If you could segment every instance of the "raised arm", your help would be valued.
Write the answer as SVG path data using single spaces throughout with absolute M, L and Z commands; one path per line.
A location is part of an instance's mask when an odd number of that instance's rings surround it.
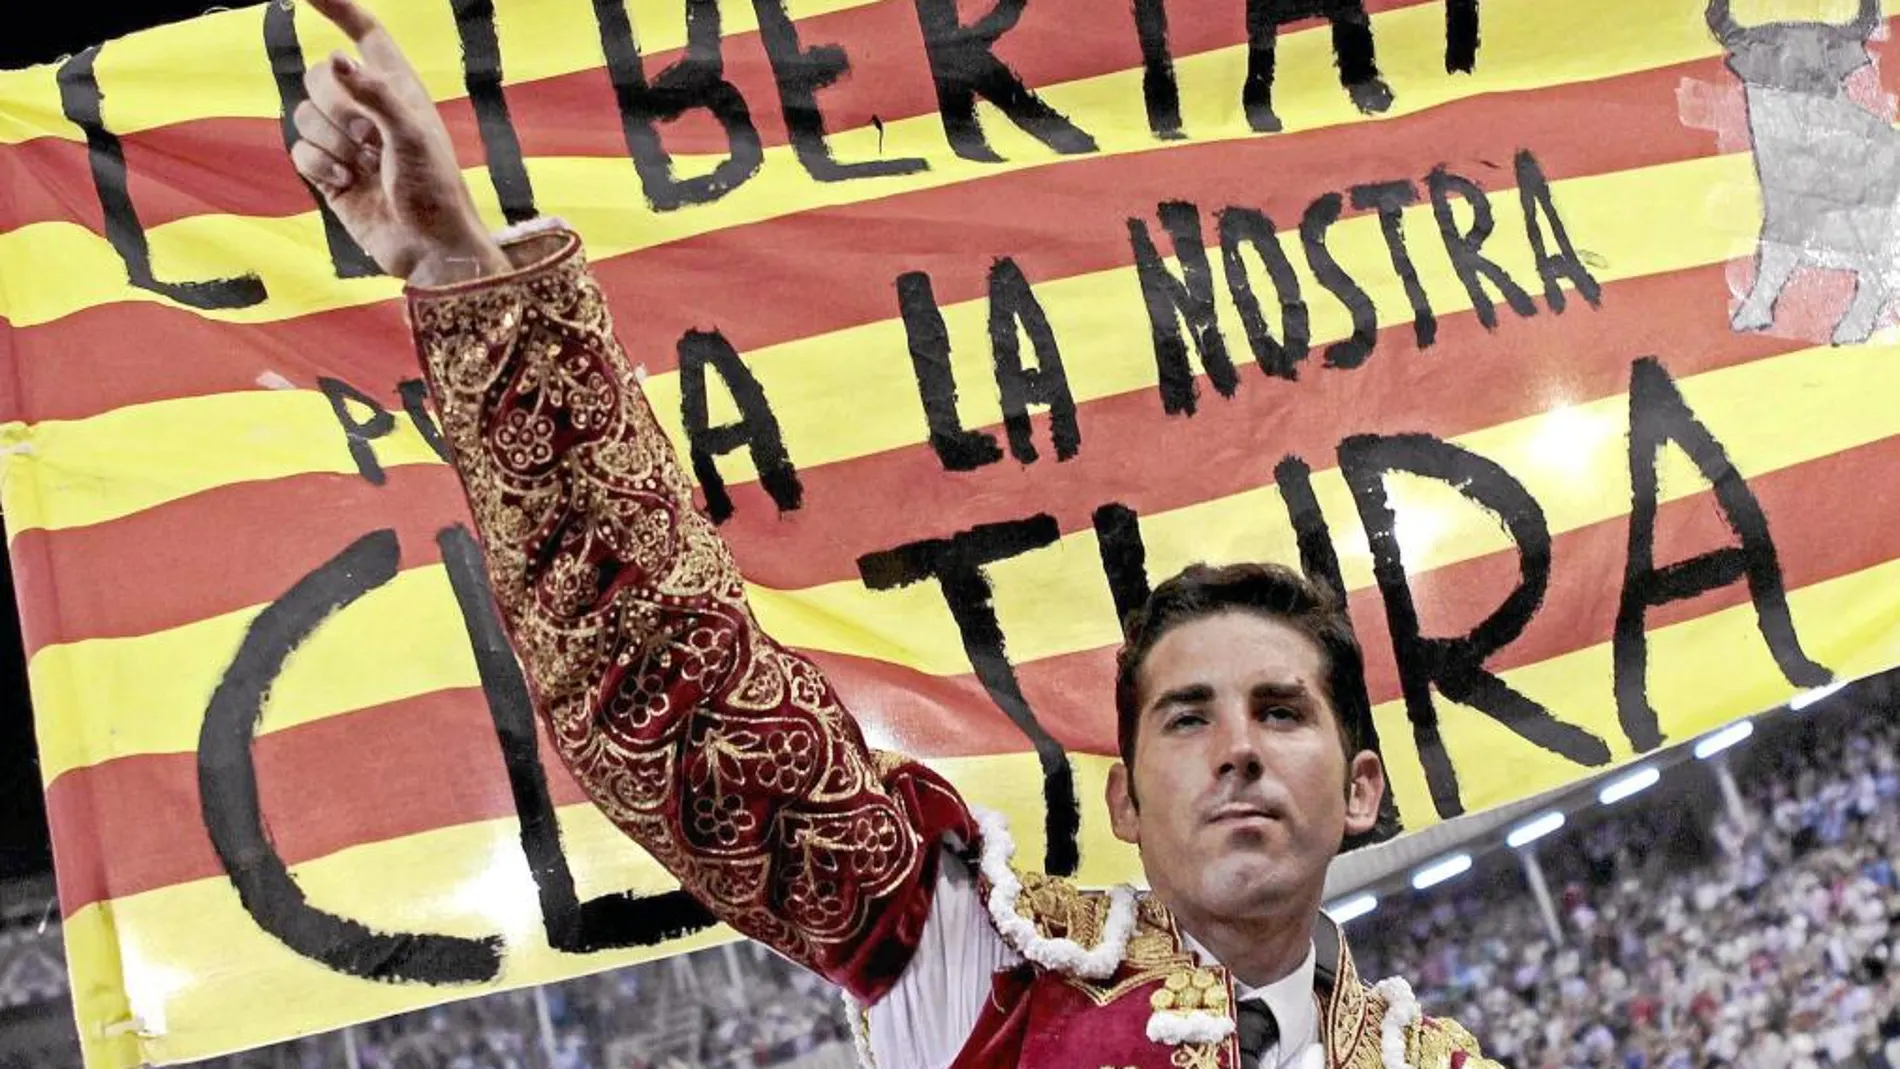
M 974 838 L 974 827 L 953 789 L 918 763 L 871 752 L 826 679 L 809 661 L 762 634 L 746 603 L 743 581 L 717 531 L 694 507 L 689 486 L 613 332 L 611 319 L 574 235 L 557 228 L 500 248 L 481 233 L 433 106 L 387 34 L 348 0 L 315 0 L 358 44 L 363 61 L 319 64 L 310 81 L 313 114 L 298 113 L 297 164 L 384 268 L 409 278 L 409 307 L 424 371 L 487 554 L 492 586 L 545 723 L 560 754 L 594 802 L 723 920 L 868 999 L 882 995 L 907 965 L 928 913 L 942 837 Z M 366 117 L 372 126 L 352 139 L 349 126 Z

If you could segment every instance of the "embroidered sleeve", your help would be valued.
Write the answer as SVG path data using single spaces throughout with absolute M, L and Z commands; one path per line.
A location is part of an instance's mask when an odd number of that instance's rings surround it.
M 975 829 L 952 787 L 915 762 L 871 752 L 827 680 L 809 661 L 762 634 L 747 604 L 741 575 L 712 525 L 693 506 L 691 490 L 613 332 L 610 317 L 572 233 L 534 234 L 508 247 L 516 272 L 460 286 L 410 291 L 409 307 L 423 369 L 481 536 L 497 601 L 555 747 L 593 801 L 721 919 L 871 1001 L 883 995 L 904 968 L 924 927 L 943 835 L 974 841 Z

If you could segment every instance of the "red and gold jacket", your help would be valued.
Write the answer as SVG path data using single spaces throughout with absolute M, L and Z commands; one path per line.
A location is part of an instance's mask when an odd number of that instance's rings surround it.
M 611 318 L 572 233 L 555 228 L 508 243 L 515 272 L 462 285 L 409 291 L 409 312 L 428 385 L 484 546 L 494 593 L 555 748 L 597 806 L 730 926 L 823 975 L 864 1003 L 885 996 L 908 966 L 928 916 L 944 843 L 982 846 L 982 830 L 951 785 L 917 761 L 871 750 L 822 673 L 759 629 L 727 546 L 693 505 L 691 489 L 613 332 Z M 1050 877 L 990 874 L 983 882 L 994 912 L 996 884 L 1018 884 L 997 929 L 1027 950 L 1024 966 L 1000 974 L 957 1067 L 1235 1067 L 1231 980 L 1220 968 L 1198 968 L 1165 910 L 1151 899 L 1084 891 Z M 1318 973 L 1324 1060 L 1337 1069 L 1462 1069 L 1477 1047 L 1456 1024 L 1422 1019 L 1403 986 L 1364 987 L 1336 935 Z M 1065 946 L 1097 950 L 1084 967 L 1047 949 Z

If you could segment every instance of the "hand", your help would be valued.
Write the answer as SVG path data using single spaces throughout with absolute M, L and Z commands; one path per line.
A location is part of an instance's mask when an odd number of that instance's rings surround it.
M 354 0 L 309 0 L 311 6 L 340 28 L 355 44 L 361 59 L 338 52 L 309 68 L 304 81 L 309 98 L 292 115 L 299 138 L 290 151 L 294 165 L 322 194 L 344 227 L 386 273 L 425 286 L 507 272 L 511 265 L 476 212 L 447 131 L 425 86 L 387 31 Z

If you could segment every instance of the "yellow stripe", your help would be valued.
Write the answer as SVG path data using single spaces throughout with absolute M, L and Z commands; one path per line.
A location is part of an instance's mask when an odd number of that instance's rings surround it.
M 114 520 L 222 486 L 307 473 L 353 474 L 358 470 L 349 453 L 349 441 L 325 396 L 318 391 L 260 389 L 252 392 L 201 396 L 130 406 L 85 419 L 0 427 L 0 442 L 26 448 L 8 459 L 0 494 L 9 515 L 11 535 L 36 525 L 60 529 Z M 440 462 L 409 420 L 397 419 L 394 431 L 373 443 L 380 462 L 386 466 Z
M 195 749 L 203 711 L 262 606 L 253 606 L 187 625 L 135 637 L 93 639 L 47 647 L 32 657 L 27 676 L 36 707 L 46 711 L 38 735 L 45 781 L 51 783 L 61 772 L 117 756 L 145 753 L 184 753 Z M 400 572 L 392 581 L 359 599 L 319 629 L 287 660 L 281 677 L 272 687 L 260 731 L 267 732 L 439 690 L 480 685 L 461 615 L 440 564 Z M 149 711 L 144 715 L 122 715 L 135 708 Z
M 295 877 L 313 905 L 384 931 L 424 931 L 469 937 L 503 933 L 506 945 L 502 978 L 491 986 L 447 988 L 381 984 L 342 976 L 292 953 L 245 916 L 228 879 L 211 878 L 87 906 L 65 923 L 78 1020 L 115 1022 L 140 1013 L 149 1038 L 81 1033 L 90 1069 L 127 1069 L 142 1062 L 188 1061 L 483 993 L 529 986 L 723 942 L 733 937 L 724 926 L 654 948 L 638 948 L 579 956 L 548 947 L 515 821 L 506 819 L 459 826 L 353 848 L 296 866 Z M 562 837 L 582 898 L 618 891 L 660 893 L 677 885 L 659 866 L 630 844 L 589 804 L 561 809 Z M 1018 840 L 1018 857 L 1031 866 L 1042 857 L 1042 805 L 1035 757 L 1026 755 L 939 763 L 970 797 L 1009 816 Z M 1110 839 L 1101 807 L 1088 803 L 1083 824 L 1084 878 L 1101 884 L 1125 878 L 1134 867 L 1131 851 Z M 1078 758 L 1078 788 L 1086 799 L 1100 798 L 1108 760 Z
M 224 118 L 278 119 L 281 106 L 263 39 L 262 5 L 209 14 L 189 21 L 155 28 L 107 44 L 96 63 L 107 128 L 120 135 L 197 120 Z M 496 0 L 495 27 L 509 86 L 601 67 L 604 61 L 590 0 Z M 445 101 L 466 97 L 458 36 L 451 7 L 426 0 L 370 1 L 366 5 L 384 22 L 414 64 L 434 99 Z M 22 70 L 0 72 L 0 146 L 48 136 L 83 143 L 83 134 L 63 118 L 53 64 Z M 642 52 L 650 56 L 684 47 L 684 6 L 675 0 L 623 0 Z M 347 43 L 316 11 L 301 6 L 296 9 L 297 34 L 306 58 L 320 58 Z M 794 19 L 898 0 L 789 0 L 787 7 Z M 757 21 L 751 3 L 721 3 L 722 29 L 727 36 L 756 31 Z M 600 76 L 602 94 L 612 93 L 604 70 Z
M 195 744 L 195 718 L 177 714 L 203 706 L 257 607 L 153 634 L 47 646 L 31 659 L 28 678 L 41 716 L 40 743 L 45 776 L 128 753 L 189 751 Z M 1745 475 L 1756 476 L 1900 433 L 1900 412 L 1885 402 L 1896 353 L 1886 346 L 1813 349 L 1683 379 L 1684 394 Z M 413 569 L 348 609 L 294 658 L 274 692 L 265 731 L 447 687 L 477 685 L 456 608 L 440 566 Z M 793 592 L 750 586 L 752 603 L 765 630 L 790 646 L 868 657 L 947 677 L 971 671 L 958 632 L 933 584 L 873 593 L 853 578 Z M 1506 466 L 1539 501 L 1555 534 L 1624 515 L 1630 494 L 1624 449 L 1628 400 L 1618 396 L 1485 429 L 1453 440 Z M 993 565 L 996 608 L 1016 663 L 1115 644 L 1119 634 L 1093 531 L 1081 531 L 1052 547 Z M 1195 560 L 1297 560 L 1297 547 L 1277 489 L 1267 487 L 1143 517 L 1150 573 L 1164 576 Z M 1510 547 L 1493 520 L 1440 484 L 1396 477 L 1391 482 L 1409 569 L 1414 575 Z M 1353 590 L 1373 585 L 1369 549 L 1349 493 L 1337 468 L 1316 472 L 1313 486 L 1335 533 L 1345 580 Z M 1686 458 L 1674 450 L 1664 453 L 1662 496 L 1667 501 L 1702 492 L 1704 485 Z M 97 709 L 162 709 L 172 714 L 102 722 Z
M 437 990 L 347 980 L 294 955 L 244 917 L 227 880 L 213 878 L 88 906 L 66 924 L 78 1017 L 83 1021 L 121 1021 L 129 1008 L 115 993 L 120 985 L 155 1035 L 143 1042 L 84 1034 L 89 1064 L 119 1069 L 147 1061 L 195 1060 L 280 1038 L 284 1033 L 324 1030 L 489 990 L 526 986 L 719 942 L 723 929 L 664 946 L 574 958 L 545 946 L 513 821 L 500 819 L 352 848 L 297 867 L 297 878 L 313 904 L 385 930 L 423 930 L 470 936 L 504 932 L 508 947 L 502 982 L 492 988 Z M 1791 693 L 1753 632 L 1752 610 L 1744 606 L 1651 632 L 1652 695 L 1667 735 L 1678 742 L 1785 699 Z M 1873 672 L 1900 658 L 1900 613 L 1863 592 L 1900 585 L 1900 561 L 1793 592 L 1789 600 L 1808 651 L 1847 677 Z M 1466 802 L 1474 809 L 1555 787 L 1584 774 L 1470 712 L 1441 702 L 1450 752 L 1460 766 Z M 1596 646 L 1505 674 L 1508 681 L 1570 720 L 1613 740 L 1619 762 L 1630 756 L 1616 738 L 1607 646 Z M 562 809 L 563 835 L 582 896 L 628 889 L 650 894 L 671 886 L 666 876 L 622 839 L 590 805 Z M 1040 858 L 1041 803 L 1033 756 L 936 761 L 976 803 L 998 807 L 1010 817 L 1024 864 Z M 1109 838 L 1099 798 L 1108 758 L 1076 757 L 1083 812 L 1083 883 L 1102 884 L 1139 875 L 1131 850 Z M 1413 831 L 1434 823 L 1398 702 L 1377 709 L 1392 783 Z M 159 1018 L 196 1023 L 200 1028 L 152 1028 Z
M 314 393 L 262 391 L 148 404 L 78 421 L 45 421 L 11 435 L 32 448 L 7 459 L 8 529 L 60 528 L 105 522 L 219 484 L 349 468 L 343 438 L 323 399 Z M 805 469 L 923 441 L 926 421 L 904 357 L 908 345 L 901 320 L 891 319 L 768 347 L 746 356 L 771 402 L 793 461 Z M 1718 262 L 1747 250 L 1748 237 L 1696 221 L 1680 207 L 1716 191 L 1752 188 L 1747 157 L 1718 157 L 1554 183 L 1554 196 L 1574 240 L 1606 262 L 1599 280 L 1612 282 Z M 1136 271 L 1126 267 L 1038 283 L 1038 294 L 1064 353 L 1069 385 L 1078 402 L 1154 388 L 1156 372 Z M 988 301 L 982 298 L 945 307 L 965 426 L 1000 423 L 987 334 Z M 1336 225 L 1328 246 L 1374 298 L 1387 327 L 1404 323 L 1411 310 L 1390 263 L 1376 216 L 1358 216 Z M 1470 310 L 1471 302 L 1437 235 L 1429 205 L 1407 213 L 1405 225 L 1420 278 L 1440 316 Z M 1542 290 L 1514 189 L 1494 193 L 1497 229 L 1484 249 L 1535 294 Z M 1317 349 L 1351 331 L 1345 308 L 1320 288 L 1296 254 Z M 1216 286 L 1224 328 L 1247 390 L 1299 388 L 1265 380 L 1248 359 L 1245 335 L 1223 286 Z M 670 372 L 650 377 L 644 387 L 679 449 L 684 449 L 678 374 Z M 437 462 L 405 420 L 398 433 L 375 444 L 383 465 Z M 757 477 L 749 458 L 741 452 L 719 460 L 722 472 L 733 483 Z M 729 399 L 713 377 L 713 420 L 730 419 Z M 97 472 L 127 470 L 128 450 L 141 470 L 138 479 L 99 479 Z M 854 418 L 836 418 L 840 397 L 854 397 Z M 1567 316 L 1610 315 L 1575 302 Z M 151 450 L 170 450 L 160 475 Z M 45 472 L 46 487 L 34 488 L 34 472 Z M 1315 357 L 1306 374 L 1339 374 L 1321 370 Z M 1502 310 L 1506 330 L 1516 314 Z
M 593 256 L 603 257 L 770 218 L 946 186 L 1035 167 L 1053 167 L 1052 182 L 1065 162 L 1158 150 L 1141 114 L 1141 71 L 1130 70 L 1048 87 L 1041 95 L 1098 138 L 1099 156 L 1060 157 L 1001 119 L 985 125 L 1006 163 L 986 164 L 945 157 L 940 119 L 930 114 L 836 135 L 840 156 L 926 155 L 933 170 L 909 176 L 841 183 L 813 183 L 785 147 L 770 149 L 759 176 L 712 205 L 659 215 L 637 208 L 637 181 L 629 161 L 618 159 L 536 159 L 530 168 L 543 210 L 566 217 L 587 237 Z M 1613 0 L 1556 11 L 1533 0 L 1511 0 L 1485 7 L 1486 60 L 1474 76 L 1448 77 L 1442 70 L 1442 12 L 1437 5 L 1420 5 L 1380 14 L 1381 62 L 1399 94 L 1390 119 L 1470 97 L 1613 77 L 1711 55 L 1715 45 L 1694 20 L 1659 20 L 1644 0 Z M 261 322 L 384 299 L 394 292 L 388 279 L 339 283 L 330 273 L 315 211 L 282 220 L 211 216 L 180 219 L 149 231 L 154 268 L 162 279 L 210 278 L 254 270 L 268 286 L 272 299 L 251 308 L 201 314 L 226 321 Z M 37 265 L 1 290 L 0 315 L 15 326 L 37 325 L 104 302 L 167 300 L 130 286 L 103 238 L 71 224 L 40 222 L 0 235 L 0 262 Z M 1312 29 L 1285 37 L 1279 47 L 1285 90 L 1277 104 L 1290 129 L 1311 130 L 1365 121 L 1328 75 L 1330 35 Z M 1233 47 L 1178 60 L 1186 124 L 1198 144 L 1252 138 L 1238 107 L 1246 63 L 1245 48 Z M 1614 55 L 1587 49 L 1568 64 L 1509 62 L 1513 56 L 1541 56 L 1552 35 L 1573 40 L 1629 39 Z M 489 182 L 479 176 L 471 183 L 491 220 L 501 219 Z M 681 160 L 681 174 L 699 173 L 705 161 Z M 1632 40 L 1624 29 L 1637 20 L 1650 29 Z

